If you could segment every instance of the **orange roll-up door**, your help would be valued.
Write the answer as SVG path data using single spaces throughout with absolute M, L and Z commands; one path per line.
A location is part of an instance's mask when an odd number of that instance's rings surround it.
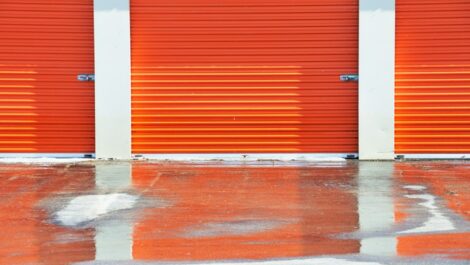
M 221 1 L 199 0 L 131 0 L 132 70 L 132 150 L 134 154 L 184 153 L 357 153 L 357 82 L 340 82 L 340 74 L 357 74 L 358 16 L 358 1 L 344 0 L 290 0 L 227 0 Z
M 396 73 L 396 154 L 417 154 L 470 153 L 470 1 L 458 0 L 397 0 Z
M 93 24 L 93 0 L 69 0 L 65 1 L 49 0 L 0 0 L 0 153 L 94 153 L 94 83 L 77 81 L 77 74 L 94 72 Z

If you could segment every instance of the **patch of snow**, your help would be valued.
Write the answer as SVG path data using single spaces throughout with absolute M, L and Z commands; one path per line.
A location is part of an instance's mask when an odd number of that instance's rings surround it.
M 40 157 L 37 157 L 33 158 L 0 158 L 0 163 L 13 163 L 34 164 L 47 164 L 52 163 L 50 164 L 65 163 L 75 163 L 82 162 L 91 161 L 94 159 L 78 158 L 54 158 Z
M 407 185 L 403 187 L 406 189 L 417 191 L 422 191 L 426 189 L 426 187 L 425 186 L 417 185 Z
M 426 208 L 431 215 L 423 224 L 423 225 L 416 228 L 411 229 L 399 232 L 401 234 L 416 233 L 420 233 L 433 232 L 454 230 L 456 229 L 454 225 L 451 220 L 444 215 L 439 209 L 436 204 L 435 200 L 435 196 L 428 194 L 418 194 L 414 195 L 406 195 L 407 198 L 424 200 L 424 202 L 418 204 Z
M 137 196 L 135 196 L 123 193 L 112 193 L 114 194 L 94 195 L 89 195 L 79 196 L 71 200 L 66 207 L 56 213 L 54 217 L 56 221 L 65 226 L 74 226 L 94 220 L 99 217 L 119 210 L 132 209 L 137 201 Z

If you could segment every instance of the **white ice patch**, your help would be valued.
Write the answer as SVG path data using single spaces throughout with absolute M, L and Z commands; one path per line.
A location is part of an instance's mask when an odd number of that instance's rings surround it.
M 425 186 L 417 185 L 407 185 L 403 187 L 406 189 L 417 191 L 422 191 L 426 189 L 426 187 Z
M 137 200 L 137 196 L 135 196 L 123 193 L 113 193 L 115 194 L 93 195 L 86 195 L 77 197 L 71 200 L 66 207 L 56 213 L 54 218 L 61 224 L 67 226 L 73 226 L 94 220 L 99 217 L 115 211 L 133 208 Z
M 431 215 L 424 223 L 423 225 L 416 228 L 411 229 L 399 232 L 401 234 L 416 233 L 420 233 L 433 232 L 454 230 L 456 229 L 454 225 L 449 218 L 446 217 L 443 213 L 439 211 L 439 209 L 436 204 L 435 200 L 435 196 L 428 194 L 419 194 L 415 195 L 406 195 L 407 198 L 416 199 L 421 199 L 425 201 L 418 204 L 426 208 Z

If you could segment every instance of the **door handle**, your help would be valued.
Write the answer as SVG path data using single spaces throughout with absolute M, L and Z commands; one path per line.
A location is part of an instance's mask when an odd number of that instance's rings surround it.
M 95 75 L 93 74 L 81 74 L 77 75 L 77 80 L 83 82 L 91 82 L 95 81 Z
M 340 81 L 347 82 L 355 82 L 359 81 L 359 75 L 357 74 L 343 74 L 345 75 L 340 75 Z

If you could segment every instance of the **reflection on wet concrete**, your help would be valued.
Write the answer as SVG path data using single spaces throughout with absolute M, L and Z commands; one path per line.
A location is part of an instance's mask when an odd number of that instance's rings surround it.
M 253 220 L 243 219 L 239 221 L 235 221 L 207 223 L 198 226 L 188 227 L 186 232 L 182 232 L 184 233 L 179 236 L 191 238 L 197 238 L 212 237 L 244 235 L 249 234 L 259 233 L 272 230 L 287 225 L 288 223 L 287 221 L 265 220 Z
M 216 262 L 227 265 L 234 260 L 250 260 L 254 264 L 405 264 L 413 263 L 440 264 L 462 264 L 470 260 L 470 164 L 463 162 L 366 162 L 304 163 L 261 162 L 248 164 L 224 163 L 153 163 L 139 162 L 108 162 L 44 165 L 0 164 L 0 264 L 69 264 L 88 261 L 92 264 L 114 264 L 119 261 L 130 262 Z M 65 224 L 56 218 L 62 214 L 69 222 Z M 131 205 L 128 198 L 136 198 Z
M 96 229 L 95 242 L 96 247 L 96 251 L 95 260 L 110 260 L 114 261 L 119 260 L 132 260 L 132 223 L 125 221 L 109 223 L 105 225 L 98 226 Z
M 404 189 L 408 190 L 404 196 L 409 198 L 399 208 L 408 216 L 409 222 L 415 224 L 411 229 L 426 230 L 411 234 L 397 234 L 398 243 L 397 250 L 400 256 L 434 255 L 449 256 L 455 259 L 470 260 L 470 229 L 468 221 L 470 221 L 470 162 L 434 162 L 423 163 L 415 162 L 413 163 L 396 163 L 395 168 L 395 181 L 404 185 Z M 416 195 L 421 195 L 422 199 L 415 199 Z M 439 230 L 451 230 L 449 232 Z
M 96 248 L 95 260 L 110 260 L 114 261 L 121 260 L 132 260 L 132 245 L 133 221 L 126 218 L 122 218 L 119 220 L 114 220 L 97 225 L 96 228 L 95 242 Z M 131 165 L 128 163 L 122 163 L 118 164 L 98 164 L 95 166 L 96 170 L 95 180 L 96 188 L 101 193 L 106 193 L 107 196 L 119 193 L 109 193 L 112 192 L 120 192 L 128 190 L 132 188 L 132 176 Z M 118 202 L 121 209 L 127 209 L 132 208 L 135 204 L 139 196 L 120 193 L 129 197 Z
M 321 254 L 341 254 L 355 252 L 359 249 L 359 242 L 355 240 L 341 240 L 333 238 L 329 235 L 354 231 L 357 226 L 356 195 L 347 192 L 348 187 L 354 186 L 354 178 L 342 177 L 341 186 L 337 186 L 327 169 L 319 168 L 314 171 L 305 168 L 289 167 L 233 167 L 209 166 L 133 164 L 134 187 L 140 190 L 144 190 L 158 179 L 155 188 L 144 192 L 146 197 L 157 196 L 173 202 L 173 206 L 166 209 L 145 209 L 145 217 L 134 226 L 134 241 L 133 254 L 135 259 L 154 260 L 188 260 L 259 259 L 279 257 L 291 257 Z M 345 168 L 341 169 L 354 174 L 355 168 Z M 207 236 L 218 232 L 219 236 Z M 328 214 L 332 210 L 335 218 Z M 223 225 L 225 232 L 220 231 Z
M 393 163 L 368 162 L 370 163 L 364 163 L 359 167 L 358 182 L 358 193 L 359 231 L 369 236 L 364 236 L 361 240 L 361 244 L 360 253 L 367 255 L 392 256 L 396 256 L 396 238 L 392 236 L 377 235 L 377 232 L 386 231 L 390 230 L 393 226 L 394 222 L 393 185 L 393 179 L 389 177 L 393 174 Z
M 418 227 L 403 231 L 399 232 L 401 234 L 419 233 L 434 232 L 443 231 L 456 230 L 451 220 L 439 211 L 439 207 L 437 207 L 435 201 L 436 201 L 436 197 L 432 195 L 428 194 L 418 194 L 416 195 L 406 195 L 405 197 L 413 199 L 421 200 L 425 201 L 419 203 L 419 205 L 426 208 L 427 212 L 431 215 L 424 223 L 424 224 Z
M 0 264 L 66 264 L 86 260 L 94 259 L 95 250 L 94 235 L 94 229 L 90 228 L 79 230 L 75 230 L 55 225 L 48 222 L 48 212 L 38 206 L 39 202 L 47 197 L 67 193 L 86 192 L 93 189 L 94 173 L 94 166 L 53 166 L 49 167 L 39 166 L 0 165 L 0 237 Z

